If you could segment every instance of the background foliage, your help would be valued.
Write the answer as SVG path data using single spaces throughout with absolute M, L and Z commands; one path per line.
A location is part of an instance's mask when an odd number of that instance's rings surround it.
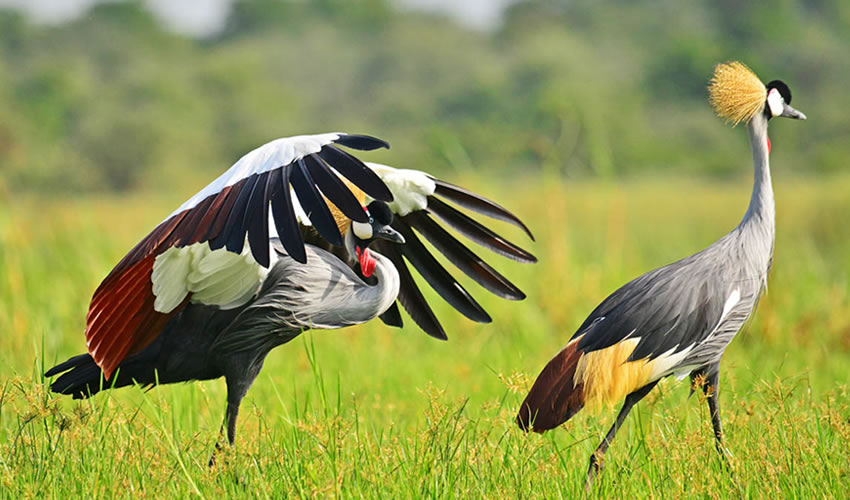
M 441 17 L 394 10 L 386 0 L 349 1 L 239 0 L 222 32 L 207 39 L 193 39 L 167 32 L 139 2 L 99 4 L 77 21 L 55 27 L 32 25 L 14 11 L 0 11 L 0 166 L 7 189 L 15 191 L 72 192 L 156 187 L 211 177 L 250 149 L 275 137 L 333 129 L 370 133 L 389 140 L 393 147 L 386 161 L 435 170 L 476 168 L 496 176 L 545 169 L 572 177 L 670 172 L 726 175 L 740 170 L 735 146 L 747 140 L 720 127 L 705 103 L 704 87 L 714 62 L 738 58 L 750 64 L 763 79 L 783 78 L 798 96 L 793 103 L 814 118 L 804 127 L 777 131 L 775 141 L 787 158 L 779 168 L 806 174 L 841 170 L 850 154 L 845 106 L 850 63 L 844 52 L 850 44 L 850 6 L 841 0 L 776 1 L 769 9 L 738 2 L 656 1 L 650 6 L 629 2 L 532 0 L 511 6 L 501 27 L 493 33 L 468 31 Z
M 577 498 L 582 494 L 588 457 L 614 418 L 616 408 L 581 412 L 564 427 L 543 435 L 524 435 L 513 422 L 518 407 L 537 372 L 561 348 L 592 307 L 627 279 L 704 247 L 736 224 L 745 208 L 750 186 L 664 180 L 610 184 L 586 181 L 565 184 L 538 179 L 518 187 L 471 174 L 451 177 L 507 204 L 527 220 L 539 239 L 530 247 L 540 259 L 538 266 L 515 264 L 483 250 L 483 255 L 530 296 L 524 303 L 507 303 L 461 280 L 495 319 L 489 326 L 471 323 L 430 293 L 450 340 L 435 341 L 410 324 L 398 331 L 376 321 L 340 331 L 311 332 L 273 351 L 242 405 L 236 447 L 227 450 L 218 468 L 206 467 L 223 415 L 226 390 L 223 380 L 160 387 L 148 392 L 133 387 L 107 392 L 82 402 L 48 393 L 43 369 L 84 350 L 85 311 L 92 292 L 110 267 L 181 198 L 151 195 L 28 201 L 0 209 L 0 321 L 0 498 L 126 497 L 185 498 L 193 494 L 213 498 L 353 497 L 360 498 Z M 602 483 L 590 498 L 843 498 L 850 485 L 850 251 L 844 220 L 850 211 L 850 178 L 778 183 L 776 256 L 769 289 L 752 324 L 730 344 L 722 362 L 720 401 L 736 482 L 717 461 L 706 406 L 699 395 L 688 397 L 688 383 L 666 380 L 635 408 L 609 451 Z M 521 231 L 502 227 L 510 238 L 522 242 Z

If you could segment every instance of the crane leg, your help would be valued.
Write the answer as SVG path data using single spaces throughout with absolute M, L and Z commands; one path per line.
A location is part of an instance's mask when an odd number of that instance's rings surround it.
M 714 433 L 716 448 L 727 469 L 729 469 L 728 454 L 723 442 L 723 434 L 718 402 L 719 400 L 718 392 L 719 386 L 719 367 L 715 366 L 710 369 L 703 389 L 708 405 Z
M 603 457 L 614 438 L 618 430 L 625 420 L 628 414 L 634 405 L 643 398 L 654 388 L 658 381 L 655 381 L 638 390 L 633 392 L 626 396 L 624 403 L 614 422 L 603 440 L 591 456 L 589 462 L 589 466 L 587 474 L 586 489 L 590 490 L 595 479 L 601 471 Z
M 257 361 L 247 364 L 247 369 L 241 369 L 235 370 L 229 375 L 225 375 L 227 386 L 227 401 L 225 415 L 220 432 L 219 438 L 216 442 L 215 448 L 208 463 L 209 467 L 213 467 L 216 463 L 216 452 L 222 449 L 222 438 L 226 430 L 228 444 L 232 446 L 235 442 L 236 432 L 236 425 L 241 402 L 261 369 L 264 356 Z M 241 364 L 236 366 L 241 368 Z
M 236 424 L 242 397 L 232 399 L 228 395 L 224 420 L 221 427 L 218 439 L 215 444 L 215 448 L 208 464 L 209 467 L 213 467 L 216 463 L 216 453 L 222 449 L 222 440 L 226 430 L 228 444 L 232 446 L 235 442 L 236 430 Z

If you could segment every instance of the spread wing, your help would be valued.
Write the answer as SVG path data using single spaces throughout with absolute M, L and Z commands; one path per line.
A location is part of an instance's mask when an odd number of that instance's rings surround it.
M 411 317 L 427 334 L 440 339 L 448 339 L 445 331 L 415 281 L 407 263 L 411 264 L 425 280 L 443 299 L 468 318 L 476 322 L 487 323 L 491 321 L 491 317 L 470 294 L 432 254 L 417 234 L 426 240 L 458 269 L 491 293 L 509 300 L 521 300 L 526 297 L 522 291 L 444 228 L 441 222 L 475 243 L 503 256 L 520 262 L 531 263 L 537 261 L 534 256 L 451 205 L 451 203 L 473 212 L 518 226 L 533 240 L 533 236 L 521 220 L 501 206 L 468 190 L 434 178 L 420 171 L 397 169 L 380 164 L 366 163 L 389 187 L 394 199 L 389 205 L 395 215 L 392 227 L 404 236 L 406 242 L 400 245 L 380 240 L 373 243 L 373 247 L 391 260 L 398 270 L 401 280 L 398 301 Z M 392 326 L 402 326 L 402 319 L 396 303 L 380 319 Z
M 237 307 L 251 298 L 264 278 L 273 257 L 269 243 L 270 233 L 275 230 L 287 252 L 302 264 L 306 258 L 300 224 L 312 224 L 323 238 L 340 246 L 342 239 L 333 214 L 326 201 L 332 202 L 335 210 L 356 221 L 369 221 L 362 205 L 340 175 L 373 198 L 391 202 L 393 196 L 381 179 L 361 162 L 337 146 L 366 150 L 389 146 L 384 141 L 368 136 L 331 133 L 278 139 L 249 152 L 223 174 L 173 212 L 120 261 L 95 291 L 87 314 L 86 337 L 89 351 L 108 379 L 126 355 L 142 349 L 153 341 L 167 322 L 190 300 L 222 307 Z

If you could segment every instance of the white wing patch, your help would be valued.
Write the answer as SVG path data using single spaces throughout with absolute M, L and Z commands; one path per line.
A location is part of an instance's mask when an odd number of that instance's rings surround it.
M 191 302 L 217 306 L 223 309 L 231 309 L 247 303 L 259 290 L 268 272 L 277 259 L 277 253 L 270 251 L 271 261 L 269 268 L 262 267 L 253 259 L 249 245 L 246 243 L 241 254 L 232 253 L 223 248 L 214 251 L 204 242 L 180 248 L 173 247 L 160 254 L 155 260 L 151 277 L 155 299 L 154 307 L 157 312 L 166 313 L 173 311 L 185 298 L 187 294 L 192 293 Z
M 188 293 L 185 284 L 192 262 L 191 247 L 171 247 L 155 259 L 151 276 L 153 292 L 155 297 L 154 308 L 157 312 L 166 313 L 170 312 L 181 303 Z
M 671 374 L 674 374 L 680 380 L 680 376 L 685 376 L 691 372 L 692 368 L 680 366 L 679 365 L 693 349 L 692 345 L 678 352 L 673 352 L 679 347 L 677 346 L 658 356 L 652 360 L 652 371 L 650 375 L 650 380 L 656 380 Z M 684 375 L 680 375 L 683 371 Z
M 719 321 L 717 326 L 720 326 L 734 307 L 739 303 L 741 298 L 740 289 L 737 288 L 732 291 L 730 295 L 725 302 L 723 310 Z
M 399 169 L 376 163 L 367 162 L 366 165 L 371 169 L 382 179 L 393 195 L 394 201 L 388 204 L 391 210 L 400 216 L 404 216 L 412 212 L 425 209 L 427 205 L 427 197 L 433 194 L 436 188 L 435 182 L 425 173 L 417 170 Z
M 682 367 L 678 367 L 676 371 L 672 374 L 678 382 L 691 374 L 695 369 L 699 368 L 699 365 L 687 365 Z
M 224 173 L 187 201 L 165 219 L 166 220 L 176 214 L 194 207 L 209 196 L 217 193 L 226 187 L 232 185 L 253 174 L 266 172 L 291 163 L 307 155 L 319 152 L 323 146 L 331 143 L 340 137 L 340 133 L 325 133 L 327 134 L 305 135 L 277 139 L 252 150 L 241 158 Z

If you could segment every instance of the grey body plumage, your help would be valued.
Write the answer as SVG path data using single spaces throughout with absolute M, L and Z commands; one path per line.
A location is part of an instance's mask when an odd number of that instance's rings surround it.
M 522 429 L 542 432 L 562 424 L 583 408 L 586 401 L 614 403 L 624 397 L 624 404 L 615 422 L 590 460 L 587 485 L 591 484 L 600 468 L 600 460 L 632 407 L 664 377 L 674 375 L 701 381 L 706 394 L 718 450 L 725 459 L 718 405 L 719 364 L 725 349 L 751 318 L 767 285 L 767 277 L 772 264 L 775 232 L 775 210 L 769 163 L 768 121 L 779 116 L 802 119 L 806 116 L 790 106 L 791 92 L 783 82 L 774 81 L 765 86 L 744 64 L 733 62 L 717 66 L 709 91 L 711 103 L 718 115 L 733 123 L 746 121 L 753 157 L 754 181 L 749 206 L 740 223 L 730 232 L 702 251 L 634 279 L 611 294 L 585 320 L 568 343 L 543 369 L 520 407 L 517 422 Z
M 759 114 L 749 124 L 754 166 L 754 185 L 749 207 L 742 220 L 735 229 L 702 251 L 683 259 L 645 274 L 621 287 L 598 306 L 578 329 L 574 337 L 581 337 L 578 347 L 586 352 L 606 348 L 628 338 L 641 338 L 629 360 L 651 359 L 666 353 L 686 353 L 664 375 L 708 368 L 719 361 L 726 347 L 751 317 L 767 284 L 767 277 L 772 262 L 775 228 L 774 204 L 766 142 L 767 118 Z
M 301 264 L 288 256 L 278 242 L 273 244 L 280 257 L 270 271 L 257 298 L 248 304 L 213 344 L 214 348 L 226 352 L 233 352 L 256 349 L 258 345 L 270 342 L 281 345 L 307 329 L 336 329 L 359 324 L 372 320 L 387 310 L 398 295 L 399 285 L 398 273 L 386 258 L 375 252 L 371 253 L 377 261 L 373 285 L 368 284 L 348 265 L 334 254 L 313 245 L 306 245 L 307 263 Z

